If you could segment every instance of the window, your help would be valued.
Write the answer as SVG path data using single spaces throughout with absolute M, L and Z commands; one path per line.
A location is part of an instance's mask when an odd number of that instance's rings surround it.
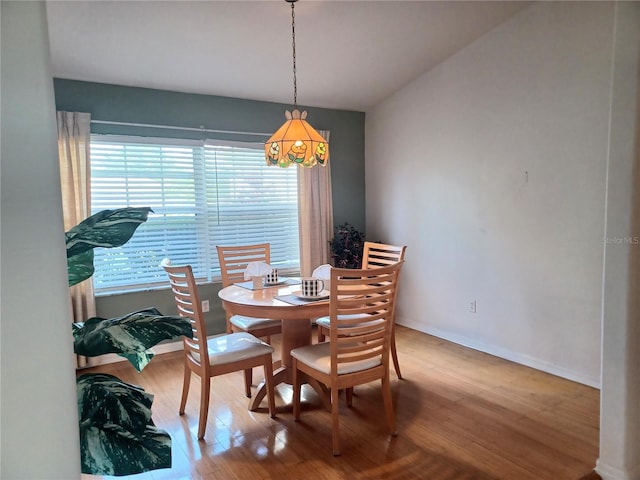
M 148 206 L 154 209 L 147 220 L 123 247 L 109 249 L 99 248 L 95 250 L 95 271 L 93 278 L 96 294 L 145 288 L 166 284 L 166 274 L 159 265 L 164 258 L 170 258 L 173 264 L 192 264 L 195 276 L 201 281 L 219 280 L 220 272 L 215 246 L 269 242 L 271 246 L 271 263 L 284 271 L 299 271 L 297 179 L 297 170 L 266 167 L 262 145 L 213 141 L 198 142 L 183 140 L 91 135 L 91 195 L 92 213 L 107 209 Z

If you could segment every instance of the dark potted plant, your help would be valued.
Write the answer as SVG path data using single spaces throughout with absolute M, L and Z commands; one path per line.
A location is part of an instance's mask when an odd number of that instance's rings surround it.
M 341 268 L 350 268 L 355 269 L 361 267 L 365 239 L 365 235 L 356 229 L 350 224 L 346 222 L 334 228 L 334 235 L 333 239 L 329 241 L 331 256 L 331 262 L 334 267 Z
M 103 374 L 85 374 L 77 377 L 77 387 L 80 433 L 81 469 L 83 473 L 102 475 L 129 475 L 171 466 L 171 439 L 167 432 L 156 428 L 151 418 L 151 405 L 154 397 L 139 387 L 124 383 L 115 376 Z M 153 307 L 112 319 L 95 317 L 73 325 L 74 349 L 76 353 L 91 357 L 109 353 L 116 353 L 128 359 L 139 372 L 146 366 L 153 355 L 148 349 L 163 340 L 184 336 L 193 337 L 189 321 L 183 317 L 164 316 Z M 151 208 L 145 207 L 102 211 L 88 218 L 66 233 L 69 286 L 74 285 L 91 277 L 94 271 L 93 249 L 97 247 L 119 247 L 129 240 L 139 225 L 146 221 Z

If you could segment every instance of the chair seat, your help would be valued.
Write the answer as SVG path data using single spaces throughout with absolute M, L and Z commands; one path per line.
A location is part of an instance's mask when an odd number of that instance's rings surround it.
M 230 323 L 239 328 L 243 330 L 250 330 L 262 328 L 272 327 L 276 327 L 281 325 L 281 321 L 272 319 L 262 318 L 256 318 L 239 315 L 235 315 L 230 318 Z
M 330 317 L 326 316 L 325 317 L 321 317 L 315 320 L 316 324 L 329 330 L 331 324 Z M 365 314 L 350 314 L 348 315 L 339 315 L 338 318 L 342 320 L 353 319 L 360 319 L 365 318 L 369 315 Z M 369 324 L 374 325 L 377 323 L 382 323 L 384 320 L 373 320 L 370 322 L 366 322 L 365 325 Z
M 321 372 L 327 374 L 331 374 L 331 343 L 326 343 L 316 344 L 297 348 L 291 351 L 291 355 L 299 361 L 308 365 Z M 373 368 L 381 364 L 381 358 L 378 356 L 370 359 L 339 364 L 338 369 L 338 374 L 348 374 Z
M 239 361 L 272 353 L 274 351 L 273 347 L 250 334 L 242 332 L 227 334 L 207 339 L 207 345 L 210 365 L 219 365 Z M 194 359 L 199 362 L 199 354 L 194 354 Z

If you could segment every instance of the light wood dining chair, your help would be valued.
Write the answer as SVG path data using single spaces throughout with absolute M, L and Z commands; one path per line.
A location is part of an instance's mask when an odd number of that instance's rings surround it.
M 366 241 L 364 244 L 362 267 L 364 269 L 374 268 L 388 266 L 394 263 L 404 260 L 407 247 Z M 395 371 L 398 378 L 402 379 L 397 353 L 395 335 L 395 311 L 394 314 L 391 339 L 391 353 Z M 324 342 L 329 331 L 329 317 L 316 318 L 318 342 Z
M 221 272 L 223 288 L 244 280 L 244 273 L 247 266 L 250 262 L 261 261 L 270 264 L 270 243 L 262 244 L 235 246 L 216 246 Z M 249 317 L 241 315 L 227 315 L 227 333 L 236 332 L 247 332 L 264 339 L 270 344 L 270 337 L 281 332 L 281 320 Z
M 372 269 L 332 269 L 330 289 L 330 341 L 297 348 L 291 351 L 293 362 L 293 404 L 295 420 L 300 420 L 301 406 L 300 401 L 301 385 L 306 377 L 311 377 L 326 385 L 331 391 L 332 435 L 333 455 L 341 455 L 339 427 L 339 391 L 343 389 L 350 390 L 355 386 L 381 379 L 385 413 L 391 435 L 396 435 L 395 416 L 392 401 L 389 377 L 389 356 L 395 303 L 399 273 L 404 262 L 400 261 L 389 266 Z M 351 397 L 347 396 L 347 403 L 351 406 Z
M 179 315 L 190 319 L 194 339 L 184 337 L 184 379 L 179 414 L 184 415 L 190 385 L 191 373 L 193 372 L 200 377 L 201 389 L 198 434 L 197 439 L 203 439 L 205 432 L 209 406 L 211 377 L 217 376 L 237 371 L 244 371 L 246 396 L 251 397 L 250 382 L 250 373 L 253 367 L 263 365 L 270 414 L 272 418 L 276 416 L 273 380 L 273 347 L 254 336 L 245 332 L 227 334 L 207 339 L 199 294 L 190 264 L 183 266 L 163 266 L 168 275 L 172 291 Z

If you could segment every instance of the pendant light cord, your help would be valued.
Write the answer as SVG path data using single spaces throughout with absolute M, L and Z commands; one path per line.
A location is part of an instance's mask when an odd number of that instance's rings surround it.
M 292 17 L 292 47 L 293 69 L 293 75 L 294 97 L 294 109 L 297 109 L 297 90 L 296 67 L 296 55 L 295 32 L 295 13 L 294 4 L 295 0 L 291 1 Z

